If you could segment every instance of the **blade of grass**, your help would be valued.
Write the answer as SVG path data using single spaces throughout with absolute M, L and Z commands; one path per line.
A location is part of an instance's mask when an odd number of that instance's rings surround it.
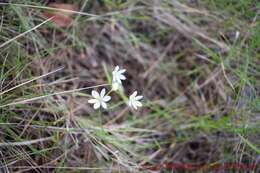
M 245 143 L 258 154 L 260 154 L 260 149 L 259 149 L 249 141 L 242 136 L 243 135 L 238 134 L 240 138 L 241 138 L 244 143 Z
M 80 91 L 90 89 L 99 87 L 103 86 L 107 86 L 109 84 L 100 84 L 102 85 L 90 86 L 92 87 L 87 87 L 76 89 L 60 92 L 50 94 L 37 97 L 36 97 L 29 99 L 24 100 L 15 102 L 14 103 L 10 103 L 5 105 L 1 105 L 0 108 L 7 107 L 7 106 L 11 106 L 20 104 L 24 104 L 34 101 L 46 98 L 52 96 L 66 94 Z
M 16 87 L 13 87 L 9 89 L 2 92 L 0 92 L 0 96 L 17 88 L 27 84 L 34 81 L 47 76 L 57 72 L 58 71 L 62 70 L 64 67 L 60 67 L 62 68 L 59 68 L 53 71 L 48 73 L 34 78 L 28 81 L 15 86 Z
M 1 48 L 5 46 L 15 40 L 21 37 L 34 30 L 38 28 L 44 24 L 52 20 L 54 18 L 52 17 L 50 18 L 49 18 L 41 23 L 37 25 L 31 29 L 24 32 L 16 36 L 0 45 L 0 49 Z

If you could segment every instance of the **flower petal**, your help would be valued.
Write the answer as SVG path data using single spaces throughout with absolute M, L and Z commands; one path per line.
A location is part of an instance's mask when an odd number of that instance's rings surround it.
M 129 107 L 132 107 L 132 101 L 130 99 L 127 104 L 128 104 Z
M 126 69 L 122 69 L 117 72 L 121 74 L 127 71 L 126 70 Z
M 112 99 L 111 98 L 110 96 L 104 96 L 102 100 L 105 102 L 107 102 Z
M 101 102 L 101 106 L 105 109 L 107 109 L 107 104 L 105 102 Z
M 99 93 L 97 91 L 93 90 L 92 89 L 92 93 L 91 93 L 94 98 L 99 98 Z
M 134 91 L 132 95 L 131 94 L 130 99 L 135 97 L 137 95 L 137 91 Z
M 104 87 L 101 91 L 100 96 L 102 98 L 105 96 L 106 90 Z
M 95 108 L 93 109 L 98 109 L 100 106 L 101 105 L 100 102 L 96 102 L 93 107 Z
M 137 100 L 137 101 L 143 98 L 143 96 L 137 96 L 136 95 L 135 100 Z
M 99 101 L 96 99 L 91 99 L 87 101 L 89 102 L 88 103 L 94 104 L 95 103 Z
M 137 106 L 134 104 L 132 105 L 135 110 L 137 110 Z
M 119 77 L 120 80 L 125 80 L 126 78 L 124 75 L 120 74 Z
M 115 71 L 117 72 L 119 70 L 119 66 L 116 66 L 114 70 Z
M 135 104 L 137 107 L 142 107 L 142 103 L 140 101 L 136 101 Z

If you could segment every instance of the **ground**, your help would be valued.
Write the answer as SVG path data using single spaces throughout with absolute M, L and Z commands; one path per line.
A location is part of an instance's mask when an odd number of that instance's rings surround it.
M 26 0 L 0 2 L 1 21 L 0 27 L 0 172 L 159 172 L 213 172 L 219 170 L 226 172 L 258 172 L 260 159 L 260 23 L 260 3 L 256 0 L 88 0 L 54 0 L 48 1 Z M 126 70 L 122 89 L 108 94 L 113 98 L 108 104 L 108 109 L 95 110 L 88 100 L 92 98 L 91 94 L 92 90 L 111 89 L 112 72 L 117 65 Z M 143 106 L 136 111 L 127 105 L 128 96 L 135 91 L 144 96 L 142 100 Z

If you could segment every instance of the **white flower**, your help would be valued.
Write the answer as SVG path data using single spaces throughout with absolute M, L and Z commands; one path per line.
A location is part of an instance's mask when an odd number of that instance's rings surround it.
M 92 93 L 91 93 L 94 98 L 94 99 L 87 100 L 89 101 L 87 102 L 95 105 L 93 105 L 94 109 L 96 109 L 100 108 L 101 105 L 104 109 L 107 109 L 107 105 L 106 102 L 108 102 L 111 98 L 110 96 L 106 95 L 105 96 L 106 91 L 105 88 L 103 88 L 100 93 L 100 95 L 97 91 L 93 90 L 92 89 Z
M 131 95 L 130 95 L 128 103 L 129 106 L 135 108 L 133 109 L 137 110 L 137 107 L 141 107 L 142 105 L 142 103 L 138 100 L 140 100 L 144 97 L 140 95 L 141 96 L 137 96 L 137 91 L 136 91 Z
M 113 75 L 113 82 L 116 82 L 120 84 L 122 83 L 121 80 L 125 80 L 127 78 L 122 74 L 127 70 L 123 69 L 120 69 L 119 66 L 116 66 L 112 73 Z

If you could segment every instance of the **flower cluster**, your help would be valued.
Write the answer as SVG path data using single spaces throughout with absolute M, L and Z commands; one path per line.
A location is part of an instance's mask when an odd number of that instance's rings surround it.
M 92 92 L 91 94 L 93 98 L 89 100 L 88 99 L 88 103 L 93 104 L 93 108 L 95 109 L 99 109 L 101 107 L 105 109 L 107 109 L 107 101 L 108 103 L 111 99 L 111 98 L 108 94 L 112 91 L 117 91 L 121 86 L 122 88 L 122 80 L 126 80 L 126 78 L 124 74 L 127 71 L 124 69 L 120 69 L 119 66 L 116 66 L 112 73 L 113 78 L 112 79 L 112 87 L 111 91 L 106 94 L 106 89 L 104 88 L 101 90 L 100 95 L 96 90 L 92 90 Z M 128 100 L 128 106 L 137 110 L 139 106 L 140 108 L 142 105 L 143 104 L 139 101 L 144 97 L 142 96 L 137 96 L 137 91 L 134 91 L 133 94 L 131 94 Z

